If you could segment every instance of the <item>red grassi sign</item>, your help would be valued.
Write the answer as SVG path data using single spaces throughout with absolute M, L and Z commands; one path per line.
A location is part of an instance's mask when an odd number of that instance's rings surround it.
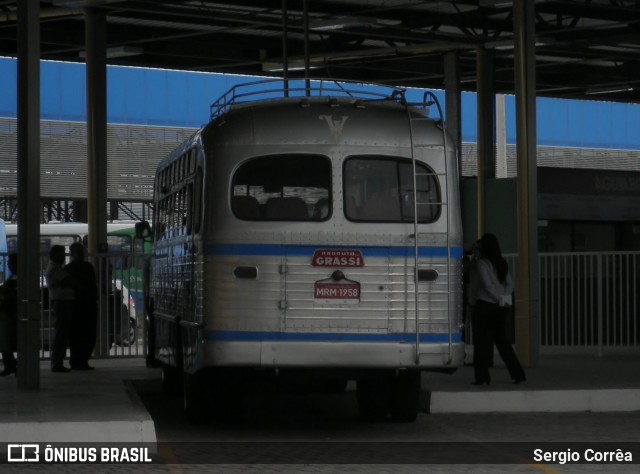
M 311 264 L 315 267 L 364 267 L 364 260 L 360 250 L 335 250 L 321 249 L 315 251 L 313 255 Z

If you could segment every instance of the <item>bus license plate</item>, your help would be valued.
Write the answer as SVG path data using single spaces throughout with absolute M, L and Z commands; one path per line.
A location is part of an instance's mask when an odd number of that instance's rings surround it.
M 358 304 L 360 300 L 360 284 L 357 282 L 348 281 L 350 282 L 339 283 L 333 282 L 315 282 L 315 302 L 321 304 Z

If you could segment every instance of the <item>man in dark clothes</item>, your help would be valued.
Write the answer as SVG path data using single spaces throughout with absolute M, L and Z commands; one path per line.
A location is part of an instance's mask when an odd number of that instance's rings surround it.
M 63 267 L 65 260 L 65 248 L 60 245 L 53 245 L 50 250 L 50 258 L 45 274 L 49 294 L 52 301 L 55 320 L 53 347 L 51 353 L 51 371 L 65 373 L 71 370 L 63 365 L 68 345 L 75 306 L 75 295 L 74 290 L 76 283 Z
M 4 365 L 4 370 L 0 372 L 0 376 L 5 376 L 16 373 L 17 362 L 14 353 L 17 349 L 17 254 L 13 253 L 8 256 L 8 266 L 11 276 L 0 287 L 0 350 Z
M 77 242 L 70 246 L 70 263 L 64 267 L 68 274 L 76 281 L 75 294 L 75 308 L 71 332 L 70 345 L 70 365 L 73 370 L 94 370 L 88 363 L 95 346 L 97 326 L 97 287 L 95 271 L 91 263 L 85 261 L 84 248 L 81 243 Z

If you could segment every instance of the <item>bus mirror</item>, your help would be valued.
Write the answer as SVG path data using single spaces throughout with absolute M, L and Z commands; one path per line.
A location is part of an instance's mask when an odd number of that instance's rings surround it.
M 151 237 L 152 235 L 151 228 L 149 222 L 145 221 L 140 221 L 142 222 L 137 222 L 135 225 L 135 234 L 136 238 L 142 238 L 142 239 Z

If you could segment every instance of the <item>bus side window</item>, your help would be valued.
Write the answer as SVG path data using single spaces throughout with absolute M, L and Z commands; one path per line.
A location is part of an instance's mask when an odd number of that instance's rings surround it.
M 18 250 L 17 236 L 10 236 L 12 237 L 7 237 L 7 251 L 10 253 L 16 253 Z
M 193 196 L 193 183 L 189 183 L 187 186 L 186 199 L 185 205 L 186 209 L 186 217 L 185 215 L 186 223 L 186 231 L 187 235 L 192 234 L 193 230 L 193 219 L 192 210 L 194 197 Z
M 202 220 L 202 205 L 203 177 L 203 173 L 202 168 L 198 168 L 196 173 L 194 186 L 193 190 L 192 211 L 192 234 L 199 234 Z

